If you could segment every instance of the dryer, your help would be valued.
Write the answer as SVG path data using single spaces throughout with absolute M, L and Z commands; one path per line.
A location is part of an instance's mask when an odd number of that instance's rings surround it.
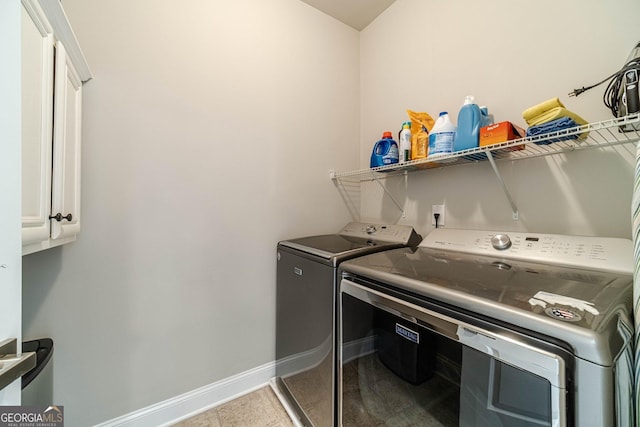
M 341 262 L 364 255 L 406 246 L 417 246 L 422 239 L 411 226 L 351 222 L 335 234 L 302 237 L 279 242 L 277 246 L 276 350 L 276 375 L 274 387 L 285 405 L 302 424 L 310 426 L 333 426 L 336 421 L 335 320 L 337 285 L 337 269 Z

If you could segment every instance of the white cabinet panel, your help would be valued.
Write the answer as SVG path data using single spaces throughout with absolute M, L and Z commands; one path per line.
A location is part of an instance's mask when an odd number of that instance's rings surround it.
M 82 83 L 61 42 L 56 44 L 56 62 L 54 135 L 53 152 L 52 213 L 52 217 L 60 213 L 62 219 L 51 219 L 51 238 L 55 239 L 74 236 L 80 231 L 80 187 L 81 153 L 81 137 Z
M 24 2 L 22 10 L 21 30 L 22 54 L 22 233 L 23 245 L 48 239 L 50 232 L 50 224 L 49 217 L 51 202 L 52 123 L 53 95 L 53 35 L 50 27 L 35 4 Z

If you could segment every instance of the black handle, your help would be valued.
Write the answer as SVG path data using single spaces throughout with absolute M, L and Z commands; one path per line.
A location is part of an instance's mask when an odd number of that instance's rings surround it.
M 66 219 L 68 221 L 72 221 L 72 214 L 70 213 L 63 217 L 61 213 L 57 213 L 56 215 L 51 215 L 50 214 L 49 219 L 54 219 L 61 223 L 62 219 Z

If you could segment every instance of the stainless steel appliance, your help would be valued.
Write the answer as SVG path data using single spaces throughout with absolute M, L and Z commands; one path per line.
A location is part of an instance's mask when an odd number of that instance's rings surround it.
M 339 417 L 341 426 L 383 425 L 470 426 L 631 426 L 633 418 L 632 393 L 632 248 L 630 240 L 527 233 L 505 233 L 464 230 L 435 229 L 416 249 L 397 249 L 350 260 L 340 265 L 339 360 Z
M 275 384 L 278 390 L 303 424 L 317 426 L 333 426 L 336 419 L 335 402 L 335 317 L 337 278 L 337 267 L 342 261 L 363 255 L 409 245 L 417 246 L 422 238 L 410 226 L 363 223 L 348 223 L 338 234 L 312 236 L 278 242 L 277 250 L 276 375 Z

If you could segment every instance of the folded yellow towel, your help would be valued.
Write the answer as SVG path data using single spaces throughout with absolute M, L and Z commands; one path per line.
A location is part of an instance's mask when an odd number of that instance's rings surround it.
M 564 117 L 568 117 L 574 120 L 577 124 L 582 125 L 588 124 L 586 120 L 574 113 L 566 109 L 560 100 L 556 97 L 543 102 L 527 109 L 521 114 L 529 126 L 534 126 L 549 122 Z
M 538 114 L 538 115 L 526 120 L 529 126 L 534 126 L 545 123 L 564 117 L 568 117 L 574 120 L 577 124 L 582 125 L 588 124 L 586 123 L 588 122 L 578 115 L 562 107 L 556 107 Z
M 564 108 L 564 106 L 559 99 L 556 97 L 543 102 L 527 109 L 522 113 L 522 117 L 531 125 L 533 125 L 528 121 L 549 110 L 559 107 Z

